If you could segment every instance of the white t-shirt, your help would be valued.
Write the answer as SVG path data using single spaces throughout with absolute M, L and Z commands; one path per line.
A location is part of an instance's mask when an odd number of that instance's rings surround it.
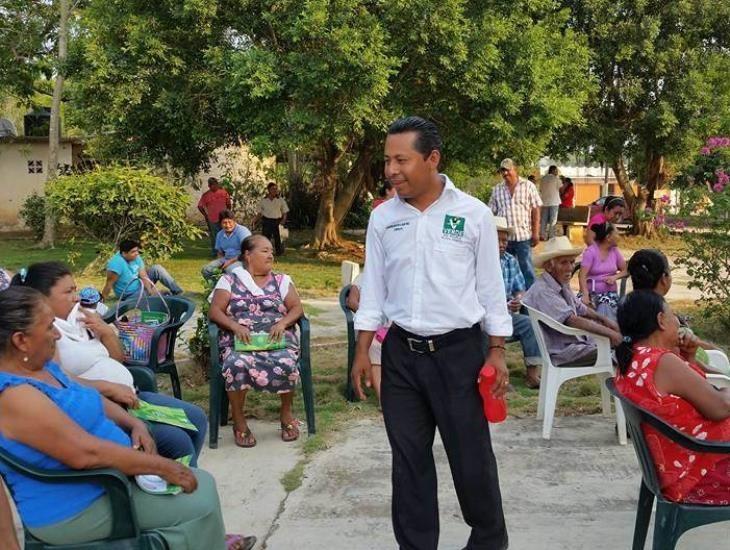
M 559 190 L 562 182 L 558 176 L 551 174 L 547 174 L 541 178 L 539 187 L 540 195 L 544 206 L 558 206 L 561 202 Z
M 109 352 L 99 339 L 93 336 L 75 320 L 78 309 L 78 304 L 66 319 L 55 318 L 54 324 L 61 334 L 61 338 L 57 342 L 57 348 L 61 368 L 68 373 L 89 380 L 100 380 L 117 383 L 133 388 L 134 384 L 133 378 L 129 370 L 121 363 L 110 357 Z
M 231 274 L 239 279 L 244 286 L 255 296 L 260 296 L 264 294 L 263 290 L 257 285 L 248 271 L 244 268 L 239 266 L 231 271 Z M 290 276 L 283 274 L 280 275 L 279 288 L 282 300 L 285 299 L 292 284 L 292 280 Z M 218 281 L 214 290 L 220 289 L 229 292 L 231 291 L 231 286 L 227 277 L 221 276 Z M 210 298 L 212 300 L 212 292 Z

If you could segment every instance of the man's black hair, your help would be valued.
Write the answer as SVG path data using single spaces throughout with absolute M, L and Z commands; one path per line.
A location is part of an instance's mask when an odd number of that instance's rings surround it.
M 391 135 L 412 132 L 416 133 L 417 137 L 414 143 L 414 148 L 426 158 L 435 150 L 441 152 L 443 147 L 442 140 L 436 124 L 417 116 L 409 116 L 397 120 L 390 125 L 387 134 Z
M 132 239 L 125 239 L 120 242 L 119 247 L 120 252 L 126 253 L 130 251 L 135 247 L 139 248 L 141 246 L 139 241 Z

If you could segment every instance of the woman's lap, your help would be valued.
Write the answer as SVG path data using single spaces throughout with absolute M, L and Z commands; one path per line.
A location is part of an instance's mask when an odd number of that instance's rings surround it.
M 151 495 L 142 491 L 132 481 L 132 499 L 140 529 L 144 531 L 156 530 L 163 536 L 171 548 L 182 549 L 210 548 L 212 550 L 221 550 L 225 548 L 224 530 L 219 501 L 214 479 L 208 472 L 196 469 L 194 472 L 198 481 L 198 487 L 195 492 L 188 494 L 182 493 L 178 495 Z M 73 518 L 48 526 L 30 530 L 34 536 L 52 545 L 74 544 L 107 538 L 111 531 L 112 517 L 110 500 L 104 495 L 88 508 Z
M 163 456 L 173 459 L 192 454 L 191 466 L 197 466 L 197 458 L 203 446 L 207 429 L 207 417 L 204 411 L 198 406 L 164 394 L 148 392 L 140 392 L 139 398 L 154 405 L 182 408 L 186 413 L 190 421 L 198 428 L 198 432 L 160 423 L 150 423 L 150 430 L 158 447 L 158 452 Z
M 236 391 L 253 389 L 275 393 L 286 393 L 294 390 L 299 377 L 298 366 L 299 350 L 294 348 L 286 348 L 281 350 L 274 350 L 266 352 L 239 352 L 231 351 L 225 358 L 223 365 L 222 372 L 225 382 L 226 391 Z

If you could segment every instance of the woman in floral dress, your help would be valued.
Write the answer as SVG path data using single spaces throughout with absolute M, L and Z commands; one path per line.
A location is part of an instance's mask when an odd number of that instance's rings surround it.
M 616 350 L 619 368 L 616 377 L 616 388 L 628 399 L 682 431 L 700 440 L 730 442 L 730 389 L 717 390 L 706 379 L 704 371 L 695 364 L 694 357 L 698 343 L 696 336 L 683 344 L 685 359 L 679 355 L 679 321 L 661 296 L 650 290 L 638 290 L 629 294 L 618 307 L 618 323 L 625 340 Z M 709 505 L 730 505 L 730 458 L 726 455 L 691 451 L 672 441 L 650 426 L 644 425 L 643 431 L 656 468 L 663 495 L 671 501 Z
M 279 394 L 281 399 L 280 417 L 283 442 L 294 441 L 299 437 L 298 422 L 292 414 L 293 395 L 298 377 L 299 342 L 293 327 L 304 312 L 301 301 L 290 277 L 272 272 L 274 256 L 272 243 L 260 234 L 245 238 L 241 246 L 241 260 L 244 266 L 222 276 L 215 287 L 209 314 L 210 319 L 222 329 L 220 342 L 222 362 L 222 374 L 232 410 L 235 444 L 241 447 L 252 447 L 256 445 L 256 439 L 247 424 L 244 412 L 246 394 L 251 389 Z M 234 338 L 250 344 L 250 334 L 256 332 L 267 332 L 272 341 L 280 340 L 284 336 L 285 348 L 265 351 L 235 351 Z

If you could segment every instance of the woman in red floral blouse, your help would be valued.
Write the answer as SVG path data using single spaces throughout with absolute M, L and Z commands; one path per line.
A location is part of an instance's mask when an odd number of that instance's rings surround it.
M 678 338 L 679 321 L 669 306 L 659 294 L 647 290 L 639 290 L 629 294 L 618 309 L 618 323 L 625 342 L 616 349 L 619 367 L 616 377 L 616 387 L 624 396 L 682 431 L 699 439 L 711 441 L 730 441 L 730 389 L 717 389 L 708 382 L 702 369 L 693 362 L 698 342 L 683 345 L 686 361 L 678 354 Z M 730 505 L 730 458 L 726 455 L 694 452 L 684 449 L 646 424 L 643 429 L 658 474 L 662 492 L 667 499 L 678 502 L 721 505 Z

